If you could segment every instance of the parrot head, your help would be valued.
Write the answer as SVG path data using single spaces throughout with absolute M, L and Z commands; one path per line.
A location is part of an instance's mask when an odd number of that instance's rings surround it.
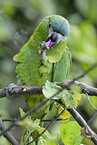
M 44 41 L 41 43 L 40 44 L 41 49 L 37 51 L 39 52 L 37 53 L 41 53 L 42 51 L 42 60 L 45 60 L 46 56 L 46 50 L 50 48 L 51 47 L 53 49 L 55 45 L 59 43 L 62 39 L 68 35 L 70 31 L 70 26 L 67 20 L 65 18 L 65 22 L 63 24 L 63 21 L 56 20 L 52 21 L 49 22 L 48 27 L 48 34 L 47 41 Z
M 69 33 L 70 31 L 70 26 L 67 20 L 65 20 L 66 22 L 64 23 L 61 21 L 54 20 L 56 21 L 51 21 L 48 26 L 49 32 L 50 33 L 56 32 L 57 33 L 61 34 L 61 35 L 66 37 Z

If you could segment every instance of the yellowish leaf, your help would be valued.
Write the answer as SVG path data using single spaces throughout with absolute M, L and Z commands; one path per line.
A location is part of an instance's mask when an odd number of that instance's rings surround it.
M 60 119 L 63 119 L 61 121 L 62 123 L 66 123 L 69 119 L 71 116 L 71 114 L 67 111 L 63 112 L 60 116 Z M 59 114 L 63 111 L 63 108 L 61 106 L 58 111 L 58 115 Z

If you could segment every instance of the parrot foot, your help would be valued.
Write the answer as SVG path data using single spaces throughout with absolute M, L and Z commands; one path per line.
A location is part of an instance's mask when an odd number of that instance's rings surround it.
M 7 87 L 6 88 L 6 95 L 8 99 L 13 98 L 11 97 L 15 97 L 10 95 L 13 88 L 17 87 L 17 85 L 13 83 L 12 83 Z
M 49 50 L 50 46 L 53 50 L 53 48 L 55 45 L 54 46 L 55 42 L 52 42 L 50 38 L 47 42 L 44 41 L 41 43 L 40 44 L 41 49 L 39 50 L 38 51 L 39 55 L 42 51 L 42 60 L 45 60 L 46 56 L 46 50 Z

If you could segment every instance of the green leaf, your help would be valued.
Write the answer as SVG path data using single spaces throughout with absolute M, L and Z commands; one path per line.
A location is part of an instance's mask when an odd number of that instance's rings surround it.
M 20 121 L 19 120 L 18 125 L 20 125 L 26 128 L 22 136 L 21 140 L 21 144 L 26 144 L 28 142 L 33 140 L 33 137 L 29 135 L 35 130 L 35 128 L 33 124 L 35 123 L 31 120 L 31 118 L 32 117 L 28 116 L 24 119 L 22 120 L 24 121 Z M 25 113 L 20 107 L 19 109 L 21 118 L 22 117 L 26 114 Z M 33 142 L 31 145 L 35 145 Z M 33 129 L 32 127 L 33 126 Z
M 34 121 L 26 119 L 25 122 L 26 120 L 25 125 L 26 129 L 22 137 L 21 143 L 22 141 L 23 144 L 27 144 L 26 143 L 33 140 L 34 137 L 35 139 L 37 135 L 37 131 L 40 135 L 45 129 L 45 128 L 39 126 L 40 120 L 37 119 Z M 47 130 L 40 136 L 42 137 L 39 137 L 38 141 L 39 145 L 51 145 L 52 144 L 53 145 L 57 145 L 59 140 L 59 135 L 56 133 L 52 135 L 50 135 L 50 134 Z M 34 145 L 34 143 L 31 144 Z
M 26 129 L 22 137 L 21 143 L 22 145 L 26 144 L 34 139 L 33 138 L 31 135 L 31 134 L 33 131 L 33 129 L 32 131 L 30 127 L 27 131 Z M 34 141 L 32 144 L 31 142 L 31 145 L 35 145 Z
M 40 120 L 37 119 L 34 121 L 30 119 L 32 118 L 28 119 L 30 118 L 25 118 L 22 122 L 18 123 L 20 124 L 20 123 L 26 128 L 23 134 L 21 141 L 23 144 L 27 144 L 25 143 L 32 141 L 34 137 L 35 139 L 37 134 L 36 127 L 39 126 Z M 35 143 L 31 143 L 31 145 L 35 145 Z
M 20 115 L 22 118 L 25 114 L 26 113 L 22 110 L 24 109 L 19 108 L 20 114 Z
M 71 91 L 64 90 L 61 92 L 62 96 L 61 99 L 62 103 L 66 106 L 64 107 L 70 108 L 74 107 L 75 103 L 75 101 L 71 93 L 69 92 Z
M 46 136 L 47 145 L 58 145 L 59 137 L 58 133 L 54 133 L 56 134 L 49 136 L 51 137 Z
M 49 98 L 57 93 L 57 92 L 62 88 L 58 86 L 49 82 L 50 81 L 46 81 L 45 86 L 43 86 L 43 93 L 47 99 L 48 98 Z M 57 95 L 52 98 L 54 99 L 59 99 L 61 97 L 60 94 L 61 93 L 57 94 Z
M 79 105 L 81 98 L 81 94 L 78 94 L 74 95 L 73 93 L 73 97 L 75 101 L 75 103 L 74 107 L 77 107 Z
M 0 136 L 0 145 L 10 145 L 10 143 L 4 136 Z
M 47 145 L 47 143 L 45 139 L 42 138 L 44 137 L 40 137 L 38 141 L 38 145 Z
M 50 135 L 50 133 L 46 130 L 43 134 L 42 136 L 44 136 L 46 141 L 47 145 L 58 145 L 59 137 L 58 133 L 56 133 L 52 135 Z M 37 126 L 36 129 L 40 135 L 44 130 L 45 129 L 39 126 Z
M 53 98 L 54 99 L 60 99 L 60 97 L 62 102 L 67 108 L 71 108 L 74 107 L 75 103 L 75 101 L 72 95 L 69 91 L 65 90 L 65 89 L 58 93 L 59 90 L 61 90 L 61 87 L 51 83 L 48 81 L 47 80 L 44 87 L 43 85 L 43 94 L 44 94 L 46 98 L 50 98 L 51 96 L 55 95 Z M 59 93 L 57 95 L 54 94 Z
M 21 121 L 18 122 L 18 126 L 19 125 L 23 126 L 28 129 L 29 127 L 33 128 L 34 131 L 35 129 L 35 127 L 39 125 L 40 121 L 41 120 L 37 119 L 34 121 L 32 119 L 30 115 L 28 116 Z M 21 108 L 19 108 L 21 117 L 24 117 L 25 113 Z
M 60 133 L 63 143 L 67 145 L 80 145 L 82 141 L 81 131 L 81 127 L 79 125 L 76 121 L 71 121 L 73 122 L 69 122 L 66 124 L 62 125 L 60 129 Z

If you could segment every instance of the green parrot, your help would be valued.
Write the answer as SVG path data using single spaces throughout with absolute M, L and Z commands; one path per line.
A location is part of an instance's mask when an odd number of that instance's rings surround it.
M 31 37 L 27 43 L 23 46 L 18 54 L 14 56 L 14 61 L 17 61 L 18 63 L 16 67 L 17 78 L 20 78 L 22 82 L 25 86 L 31 86 L 44 85 L 46 81 L 47 80 L 51 82 L 60 82 L 67 78 L 66 77 L 69 71 L 71 60 L 71 55 L 69 50 L 67 47 L 67 35 L 69 34 L 70 30 L 70 26 L 68 22 L 64 17 L 57 15 L 50 15 L 52 16 L 48 16 L 42 20 L 42 21 L 36 29 Z M 30 109 L 31 109 L 36 106 L 37 106 L 38 103 L 44 99 L 44 95 L 43 94 L 41 95 L 33 95 L 29 97 L 25 96 L 25 99 L 29 108 Z

